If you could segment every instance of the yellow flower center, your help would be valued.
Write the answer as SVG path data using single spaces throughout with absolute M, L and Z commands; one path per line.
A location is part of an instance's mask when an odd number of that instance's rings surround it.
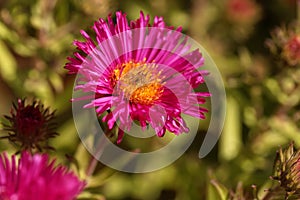
M 114 71 L 113 78 L 115 82 L 119 80 L 119 87 L 124 93 L 125 97 L 129 100 L 134 103 L 148 105 L 152 105 L 155 101 L 159 99 L 163 91 L 163 84 L 160 78 L 161 71 L 158 72 L 156 64 L 150 63 L 145 63 L 145 59 L 143 62 L 135 62 L 131 61 L 123 64 L 117 67 Z

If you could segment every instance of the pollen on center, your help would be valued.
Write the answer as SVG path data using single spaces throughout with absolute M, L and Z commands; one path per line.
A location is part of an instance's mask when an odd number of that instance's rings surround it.
M 125 97 L 130 101 L 134 103 L 148 105 L 152 105 L 155 101 L 159 99 L 163 91 L 163 84 L 161 78 L 161 71 L 158 72 L 157 65 L 153 63 L 137 62 L 130 61 L 130 62 L 125 63 L 120 66 L 114 70 L 113 76 L 116 82 L 118 82 L 118 88 L 123 92 Z

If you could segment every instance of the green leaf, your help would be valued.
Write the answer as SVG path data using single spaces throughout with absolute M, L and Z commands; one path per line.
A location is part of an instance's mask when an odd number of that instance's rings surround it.
M 82 192 L 77 199 L 78 200 L 104 200 L 106 199 L 103 195 L 90 193 L 91 192 Z
M 2 78 L 8 81 L 12 81 L 17 78 L 16 77 L 17 64 L 15 59 L 8 49 L 4 43 L 0 39 L 0 71 Z
M 240 112 L 238 102 L 232 97 L 228 96 L 227 101 L 227 111 L 225 123 L 223 131 L 220 140 L 220 148 L 219 155 L 220 159 L 227 160 L 231 160 L 237 156 L 240 150 L 242 145 L 241 138 L 241 127 Z

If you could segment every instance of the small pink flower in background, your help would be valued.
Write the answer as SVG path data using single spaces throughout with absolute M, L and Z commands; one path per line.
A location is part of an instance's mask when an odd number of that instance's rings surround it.
M 142 13 L 138 19 L 128 23 L 126 15 L 121 12 L 116 12 L 116 24 L 109 14 L 107 23 L 103 18 L 95 22 L 93 29 L 96 34 L 96 44 L 86 32 L 80 31 L 84 38 L 84 42 L 75 41 L 74 43 L 81 52 L 75 52 L 73 57 L 68 58 L 69 62 L 65 67 L 72 74 L 79 73 L 81 79 L 76 88 L 86 92 L 93 92 L 92 97 L 87 95 L 86 98 L 91 98 L 91 102 L 84 107 L 95 107 L 99 116 L 105 113 L 102 120 L 108 124 L 110 130 L 119 122 L 118 137 L 117 143 L 121 142 L 125 130 L 130 130 L 133 121 L 138 121 L 141 127 L 146 128 L 149 124 L 161 138 L 167 130 L 177 135 L 190 130 L 180 114 L 185 114 L 199 118 L 204 119 L 204 113 L 208 111 L 198 105 L 205 102 L 204 97 L 211 95 L 206 92 L 196 92 L 192 91 L 205 81 L 203 77 L 208 72 L 196 70 L 204 64 L 204 59 L 198 49 L 189 53 L 190 47 L 182 40 L 181 28 L 168 27 L 161 17 L 155 17 L 151 25 L 150 18 Z M 124 53 L 114 58 L 115 54 L 120 51 Z M 139 47 L 130 51 L 131 46 Z M 111 39 L 114 35 L 117 39 Z M 145 28 L 149 28 L 147 33 Z M 186 53 L 184 57 L 180 56 Z
M 287 25 L 280 27 L 275 28 L 271 33 L 271 39 L 266 40 L 266 45 L 275 56 L 276 59 L 280 58 L 280 59 L 284 65 L 293 67 L 300 64 L 300 36 L 298 32 L 299 23 L 297 22 L 293 22 L 288 25 Z
M 300 62 L 300 36 L 298 35 L 297 35 L 290 38 L 289 39 L 286 43 L 283 48 L 283 55 L 288 63 L 293 66 L 299 64 Z
M 53 130 L 57 127 L 53 121 L 54 119 L 54 112 L 51 112 L 49 108 L 44 108 L 44 105 L 40 102 L 34 101 L 30 104 L 26 103 L 26 99 L 18 99 L 17 104 L 13 104 L 11 111 L 11 116 L 4 116 L 9 122 L 3 124 L 4 128 L 9 134 L 0 138 L 7 138 L 15 144 L 19 145 L 21 150 L 29 150 L 37 148 L 41 152 L 43 148 L 46 149 L 54 149 L 48 145 L 48 139 L 59 135 Z
M 38 154 L 32 155 L 27 152 L 23 152 L 19 161 L 15 156 L 9 158 L 6 153 L 0 154 L 0 199 L 3 200 L 73 200 L 83 189 L 85 185 L 85 182 L 79 180 L 73 173 L 68 171 L 64 166 L 55 166 L 55 160 L 50 162 L 48 154 Z
M 260 7 L 252 0 L 228 0 L 226 6 L 227 17 L 230 21 L 238 23 L 244 23 L 248 24 L 251 23 L 255 23 L 260 17 Z

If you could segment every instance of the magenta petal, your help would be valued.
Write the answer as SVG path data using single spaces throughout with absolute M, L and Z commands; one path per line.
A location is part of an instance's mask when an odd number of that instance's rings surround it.
M 122 140 L 124 135 L 124 131 L 122 129 L 118 129 L 118 135 L 117 140 L 117 144 L 120 144 Z
M 111 113 L 107 114 L 106 116 L 104 116 L 102 120 L 105 122 L 107 122 L 109 130 L 110 129 L 111 130 L 112 129 L 114 125 L 116 120 L 115 119 L 113 114 Z
M 60 165 L 56 165 L 54 159 L 51 163 L 48 154 L 38 154 L 32 155 L 27 152 L 22 152 L 20 160 L 13 156 L 9 159 L 6 153 L 0 154 L 0 199 L 8 199 L 33 200 L 48 199 L 50 200 L 55 199 L 66 200 L 75 199 L 85 186 L 85 182 L 80 180 L 71 172 L 65 167 Z
M 156 133 L 158 137 L 163 137 L 166 131 L 166 128 L 164 127 L 157 132 Z

